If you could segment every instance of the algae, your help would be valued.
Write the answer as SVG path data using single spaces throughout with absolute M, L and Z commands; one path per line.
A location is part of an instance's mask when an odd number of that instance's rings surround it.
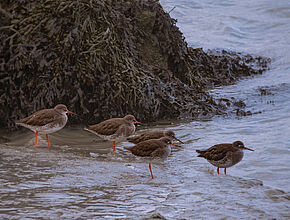
M 205 51 L 201 48 L 192 48 L 188 46 L 182 34 L 176 25 L 176 20 L 171 18 L 169 14 L 164 11 L 158 1 L 148 0 L 122 0 L 118 1 L 110 0 L 62 0 L 58 1 L 48 0 L 31 0 L 13 1 L 4 0 L 0 8 L 0 14 L 4 18 L 0 23 L 0 85 L 1 89 L 0 106 L 0 127 L 15 128 L 14 121 L 40 109 L 53 107 L 62 102 L 81 117 L 72 119 L 72 123 L 95 123 L 108 118 L 122 116 L 128 113 L 134 114 L 138 120 L 145 122 L 166 119 L 209 117 L 216 114 L 224 114 L 227 104 L 214 100 L 206 90 L 217 85 L 225 85 L 235 82 L 242 77 L 260 74 L 268 68 L 269 59 L 228 51 Z

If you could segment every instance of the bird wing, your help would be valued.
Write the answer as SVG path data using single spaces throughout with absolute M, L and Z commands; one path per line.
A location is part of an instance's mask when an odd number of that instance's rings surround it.
M 112 135 L 116 133 L 123 122 L 122 118 L 115 118 L 107 120 L 95 125 L 88 126 L 88 129 L 93 131 L 98 134 L 103 135 Z
M 233 151 L 232 146 L 231 144 L 217 144 L 208 149 L 209 150 L 202 151 L 201 156 L 207 159 L 208 160 L 218 161 L 224 159 L 226 156 L 228 152 Z
M 55 119 L 55 118 L 60 116 L 60 114 L 55 114 L 55 113 L 54 109 L 45 109 L 38 111 L 31 115 L 18 121 L 15 122 L 18 123 L 22 123 L 33 126 L 43 126 L 47 124 L 52 123 Z
M 163 137 L 163 132 L 158 132 L 154 131 L 152 132 L 148 132 L 137 136 L 131 137 L 127 139 L 129 142 L 137 144 L 137 143 L 148 140 L 153 139 L 158 139 L 162 137 Z
M 114 135 L 112 136 L 115 138 L 123 136 L 129 136 L 132 132 L 131 133 L 129 126 L 128 128 L 126 124 L 121 124 L 118 128 Z
M 134 146 L 130 148 L 126 148 L 131 151 L 134 155 L 143 157 L 150 156 L 151 156 L 152 152 L 153 152 L 157 149 L 161 147 L 160 142 L 156 139 L 153 139 L 149 140 L 141 142 Z

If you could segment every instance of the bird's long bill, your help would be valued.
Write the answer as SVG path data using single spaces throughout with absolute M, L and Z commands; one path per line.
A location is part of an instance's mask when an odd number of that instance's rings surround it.
M 136 124 L 140 124 L 142 123 L 136 120 L 135 122 Z
M 251 151 L 253 151 L 255 150 L 245 147 L 243 149 Z
M 72 114 L 76 115 L 77 114 L 72 112 L 68 110 L 65 112 L 68 114 Z
M 179 139 L 175 137 L 174 139 L 178 141 L 183 144 L 185 143 L 183 142 Z

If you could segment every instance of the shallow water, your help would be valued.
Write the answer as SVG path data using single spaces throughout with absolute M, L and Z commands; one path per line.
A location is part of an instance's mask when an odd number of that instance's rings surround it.
M 230 116 L 225 118 L 219 117 L 204 121 L 161 123 L 157 125 L 139 127 L 137 134 L 149 129 L 172 129 L 185 144 L 174 147 L 171 155 L 167 161 L 153 165 L 154 180 L 151 179 L 147 163 L 131 155 L 122 147 L 131 145 L 125 142 L 117 144 L 117 156 L 111 155 L 111 143 L 101 141 L 80 127 L 66 128 L 51 135 L 52 149 L 47 149 L 44 137 L 40 137 L 40 147 L 34 148 L 34 134 L 26 129 L 9 135 L 11 141 L 0 145 L 0 217 L 11 219 L 43 218 L 48 219 L 76 219 L 123 218 L 140 219 L 152 216 L 158 213 L 168 219 L 184 218 L 189 219 L 290 219 L 290 130 L 289 126 L 290 120 L 290 1 L 272 1 L 261 0 L 253 1 L 191 1 L 187 0 L 179 1 L 161 0 L 165 10 L 169 11 L 176 5 L 170 16 L 178 19 L 178 24 L 185 36 L 188 43 L 194 47 L 213 48 L 224 48 L 273 58 L 271 70 L 262 75 L 245 79 L 232 86 L 216 88 L 211 91 L 216 97 L 233 97 L 243 100 L 247 105 L 246 110 L 260 113 L 245 117 Z M 215 168 L 202 158 L 197 158 L 195 150 L 209 147 L 217 143 L 231 142 L 241 140 L 255 152 L 245 152 L 244 159 L 238 164 L 228 169 L 228 175 L 217 175 Z M 268 95 L 261 94 L 261 87 Z

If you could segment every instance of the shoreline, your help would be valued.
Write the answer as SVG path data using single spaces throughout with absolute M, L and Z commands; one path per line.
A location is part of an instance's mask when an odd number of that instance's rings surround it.
M 256 75 L 268 70 L 270 59 L 226 50 L 209 50 L 205 51 L 201 48 L 193 48 L 188 46 L 186 41 L 176 24 L 176 20 L 166 13 L 158 2 L 150 1 L 143 4 L 138 1 L 133 2 L 119 1 L 114 5 L 110 1 L 98 2 L 90 5 L 85 1 L 79 3 L 73 1 L 59 2 L 48 2 L 45 7 L 38 1 L 28 1 L 23 6 L 23 11 L 11 14 L 18 6 L 13 2 L 4 4 L 5 24 L 0 24 L 2 38 L 0 42 L 1 48 L 2 67 L 0 85 L 3 89 L 4 94 L 0 100 L 0 128 L 16 129 L 14 121 L 41 109 L 50 108 L 60 103 L 67 105 L 69 109 L 79 115 L 82 123 L 93 124 L 109 118 L 122 116 L 128 113 L 132 114 L 141 121 L 148 122 L 163 120 L 188 118 L 195 119 L 201 116 L 210 118 L 214 115 L 226 114 L 227 104 L 220 102 L 208 93 L 208 89 L 215 86 L 232 84 L 244 77 Z M 75 118 L 70 123 L 80 123 Z M 78 8 L 78 14 L 70 15 Z

